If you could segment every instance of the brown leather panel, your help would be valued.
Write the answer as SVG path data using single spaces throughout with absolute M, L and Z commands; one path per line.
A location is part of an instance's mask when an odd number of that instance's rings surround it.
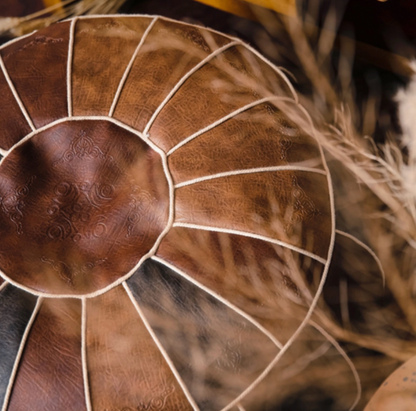
M 0 229 L 3 239 L 0 260 L 0 269 L 16 281 L 39 291 L 61 294 L 82 294 L 96 291 L 110 284 L 130 271 L 151 248 L 167 224 L 169 200 L 167 184 L 160 156 L 137 136 L 107 121 L 84 120 L 66 122 L 45 130 L 15 149 L 3 162 L 0 168 Z
M 140 17 L 107 17 L 92 19 L 82 19 L 77 21 L 75 29 L 75 41 L 72 71 L 72 91 L 73 115 L 108 115 L 120 81 L 129 62 L 142 36 L 152 19 Z
M 94 410 L 182 410 L 192 410 L 178 383 L 140 318 L 136 310 L 123 287 L 120 286 L 98 297 L 87 301 L 87 352 L 88 370 L 92 405 Z
M 57 410 L 74 411 L 81 411 L 86 409 L 82 371 L 81 352 L 81 301 L 63 299 L 59 300 L 53 299 L 45 299 L 30 332 L 20 364 L 9 404 L 8 411 L 53 411 Z
M 169 157 L 169 164 L 175 184 L 196 178 L 228 171 L 255 168 L 298 164 L 302 166 L 323 169 L 320 151 L 316 141 L 304 133 L 280 111 L 270 104 L 264 104 L 244 112 L 194 139 L 172 153 Z
M 17 91 L 34 124 L 38 128 L 67 115 L 67 63 L 70 21 L 56 24 L 50 27 L 43 29 L 0 50 L 6 67 Z
M 283 343 L 289 338 L 292 326 L 290 318 L 300 308 L 295 302 L 301 298 L 306 283 L 309 291 L 315 292 L 325 266 L 317 261 L 283 247 L 260 240 L 236 235 L 178 227 L 174 227 L 162 241 L 156 255 L 178 268 L 255 318 Z M 272 323 L 267 322 L 269 318 L 273 319 Z
M 36 298 L 32 295 L 21 290 L 9 284 L 0 292 L 0 404 L 3 404 L 15 362 L 23 336 L 36 304 Z
M 2 70 L 0 70 L 0 94 L 1 98 L 0 111 L 0 148 L 7 150 L 9 149 L 31 131 L 31 129 L 23 114 L 22 113 L 20 108 L 6 80 Z
M 277 171 L 240 175 L 218 178 L 179 188 L 175 193 L 176 212 L 175 217 L 175 222 L 204 225 L 228 229 L 239 230 L 269 237 L 286 242 L 318 255 L 326 259 L 331 235 L 331 216 L 326 176 L 309 172 Z
M 208 62 L 190 77 L 175 94 L 159 115 L 150 130 L 151 140 L 164 149 L 168 150 L 181 141 L 199 130 L 211 124 L 234 111 L 252 102 L 271 95 L 284 96 L 292 96 L 286 84 L 271 68 L 253 55 L 243 46 L 233 46 Z M 273 87 L 268 83 L 273 82 Z
M 218 48 L 231 41 L 227 38 L 211 32 L 202 28 L 190 27 L 177 22 L 159 20 L 155 24 L 147 37 L 143 46 L 139 52 L 126 82 L 115 112 L 114 117 L 139 130 L 143 130 L 153 114 L 171 90 L 182 77 L 208 55 Z
M 221 410 L 249 386 L 269 364 L 278 352 L 276 345 L 262 332 L 244 317 L 173 271 L 157 262 L 148 259 L 128 281 L 129 285 L 149 322 L 195 400 L 201 410 Z

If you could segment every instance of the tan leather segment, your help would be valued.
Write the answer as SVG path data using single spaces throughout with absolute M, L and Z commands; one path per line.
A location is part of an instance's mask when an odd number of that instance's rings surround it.
M 103 295 L 87 301 L 87 357 L 92 405 L 94 410 L 146 410 L 159 409 L 187 411 L 192 409 L 171 371 L 144 325 L 132 303 L 123 287 L 119 286 Z
M 172 153 L 169 157 L 169 165 L 175 184 L 192 179 L 235 170 L 244 170 L 253 168 L 292 165 L 323 169 L 321 156 L 317 142 L 306 134 L 271 104 L 266 103 L 244 112 L 190 141 Z
M 324 267 L 322 263 L 285 248 L 264 241 L 237 235 L 176 227 L 168 233 L 157 252 L 157 256 L 173 265 L 255 318 L 283 343 L 290 337 L 293 326 L 297 324 L 292 322 L 290 317 L 300 308 L 295 301 L 301 301 L 306 284 L 313 294 L 317 289 Z M 268 318 L 274 319 L 269 325 Z
M 48 28 L 43 29 L 4 48 L 1 52 L 5 65 L 16 89 L 34 124 L 38 128 L 60 118 L 67 116 L 67 84 L 66 80 L 69 33 L 70 22 L 56 24 Z
M 79 116 L 88 115 L 108 115 L 120 81 L 129 62 L 147 27 L 153 19 L 149 18 L 125 17 L 113 18 L 109 17 L 92 19 L 81 19 L 76 22 L 75 30 L 74 51 L 72 67 L 72 93 L 73 115 Z
M 176 93 L 159 115 L 150 130 L 150 139 L 167 151 L 185 138 L 236 110 L 250 103 L 272 95 L 293 97 L 287 85 L 275 71 L 258 58 L 253 55 L 243 46 L 238 45 L 228 49 L 208 62 L 191 76 Z
M 82 411 L 86 409 L 83 385 L 81 354 L 81 302 L 77 300 L 63 300 L 45 299 L 30 332 L 21 361 L 13 389 L 8 411 L 53 411 L 57 410 L 74 411 Z
M 7 150 L 9 149 L 31 131 L 31 129 L 20 108 L 8 84 L 2 70 L 0 70 L 0 94 L 1 98 L 0 111 L 0 148 Z
M 176 210 L 175 221 L 181 223 L 197 224 L 220 228 L 238 230 L 264 236 L 283 241 L 326 259 L 331 231 L 331 211 L 329 207 L 329 196 L 327 187 L 326 176 L 309 172 L 291 171 L 279 171 L 230 176 L 206 181 L 176 189 Z
M 59 294 L 84 294 L 99 290 L 127 274 L 152 247 L 167 224 L 169 208 L 169 191 L 160 156 L 137 136 L 107 121 L 85 120 L 66 122 L 45 130 L 15 149 L 3 162 L 0 168 L 0 229 L 3 239 L 0 257 L 0 269 L 17 282 L 38 291 Z
M 199 28 L 187 26 L 177 22 L 159 20 L 154 25 L 136 58 L 122 92 L 115 112 L 114 117 L 141 131 L 142 131 L 159 105 L 183 76 L 202 60 L 215 50 L 231 41 L 227 37 Z M 169 127 L 169 123 L 164 126 Z

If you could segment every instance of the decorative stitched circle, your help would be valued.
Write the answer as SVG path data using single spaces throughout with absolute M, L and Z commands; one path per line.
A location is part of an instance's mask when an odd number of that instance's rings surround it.
M 66 121 L 36 133 L 13 150 L 0 164 L 0 197 L 1 201 L 0 228 L 2 243 L 0 258 L 0 268 L 6 277 L 18 284 L 39 292 L 61 295 L 83 295 L 97 292 L 127 275 L 152 248 L 167 224 L 169 216 L 169 190 L 160 155 L 136 135 L 108 121 L 100 120 L 85 120 L 81 121 Z
M 304 116 L 292 86 L 284 74 L 243 41 L 200 27 L 153 16 L 88 16 L 60 23 L 0 46 L 0 170 L 0 410 L 5 411 L 89 411 L 220 411 L 263 408 L 249 397 L 286 352 L 305 326 L 319 297 L 331 260 L 335 233 L 332 188 L 328 168 L 318 142 L 289 119 L 286 109 Z M 302 324 L 293 321 L 284 313 L 300 312 L 297 304 L 306 288 L 310 294 L 302 303 L 306 313 Z M 265 297 L 282 317 L 272 327 L 264 305 Z

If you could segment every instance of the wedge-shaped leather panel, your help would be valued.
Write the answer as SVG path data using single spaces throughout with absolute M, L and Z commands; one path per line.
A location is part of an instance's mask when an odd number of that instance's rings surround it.
M 8 411 L 53 411 L 57 410 L 74 411 L 86 411 L 86 405 L 83 386 L 81 354 L 81 300 L 53 299 L 45 299 L 31 329 L 19 367 L 8 409 Z
M 94 411 L 109 410 L 148 410 L 159 409 L 187 411 L 192 409 L 163 357 L 146 328 L 134 306 L 123 287 L 119 286 L 103 295 L 87 301 L 87 357 L 92 405 Z
M 148 25 L 153 20 L 149 18 L 121 17 L 117 18 L 105 17 L 103 18 L 78 20 L 75 27 L 74 50 L 72 66 L 72 93 L 73 115 L 108 115 L 120 81 L 127 66 Z
M 154 25 L 138 53 L 128 77 L 117 105 L 114 117 L 141 131 L 145 128 L 152 115 L 179 80 L 202 60 L 218 48 L 230 42 L 228 38 L 201 28 L 185 26 L 177 22 L 159 20 Z
M 16 288 L 9 284 L 0 292 L 0 408 L 4 401 L 9 382 L 23 336 L 31 317 L 36 304 L 36 297 Z
M 307 167 L 323 169 L 321 155 L 316 141 L 305 134 L 281 112 L 276 109 L 272 104 L 261 104 L 228 120 L 191 140 L 178 148 L 169 155 L 169 164 L 175 183 L 225 172 L 255 168 L 290 165 L 296 167 Z
M 160 113 L 150 129 L 150 139 L 164 149 L 168 150 L 190 135 L 238 109 L 257 100 L 274 95 L 293 98 L 292 94 L 284 80 L 269 66 L 249 52 L 244 46 L 237 45 L 224 51 L 209 61 L 189 78 L 180 88 Z M 264 78 L 273 78 L 272 85 L 267 82 L 258 82 L 259 74 Z
M 176 190 L 176 222 L 193 224 L 242 231 L 273 238 L 310 251 L 322 258 L 326 259 L 330 235 L 330 219 L 329 198 L 325 176 L 308 172 L 277 171 L 238 175 L 218 178 L 183 187 Z
M 199 407 L 203 411 L 222 409 L 249 386 L 280 350 L 267 336 L 248 320 L 222 302 L 160 263 L 148 259 L 128 282 L 145 316 L 151 325 Z
M 325 265 L 311 258 L 274 244 L 243 236 L 178 227 L 172 229 L 158 249 L 157 256 L 185 273 L 255 318 L 284 344 L 293 331 L 293 322 L 288 315 L 296 308 L 296 301 L 300 301 L 303 290 L 307 287 L 313 294 L 316 290 Z M 276 308 L 271 312 L 264 308 L 264 299 L 272 301 Z M 266 318 L 275 318 L 280 315 L 278 323 L 268 324 Z
M 8 46 L 1 50 L 1 54 L 12 81 L 35 126 L 38 128 L 60 118 L 67 116 L 67 63 L 70 22 L 65 22 L 54 25 L 49 28 L 43 29 Z
M 5 78 L 4 74 L 0 69 L 0 94 L 1 98 L 0 111 L 0 147 L 4 150 L 8 150 L 16 143 L 32 130 L 31 129 L 20 108 Z

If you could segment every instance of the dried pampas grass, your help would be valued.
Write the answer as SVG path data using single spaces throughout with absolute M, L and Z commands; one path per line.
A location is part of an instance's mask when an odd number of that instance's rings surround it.
M 0 35 L 7 33 L 13 37 L 17 37 L 48 26 L 53 23 L 63 19 L 83 15 L 108 14 L 116 13 L 125 2 L 127 0 L 63 0 L 61 3 L 48 7 L 36 13 L 23 17 L 14 17 L 0 18 Z

